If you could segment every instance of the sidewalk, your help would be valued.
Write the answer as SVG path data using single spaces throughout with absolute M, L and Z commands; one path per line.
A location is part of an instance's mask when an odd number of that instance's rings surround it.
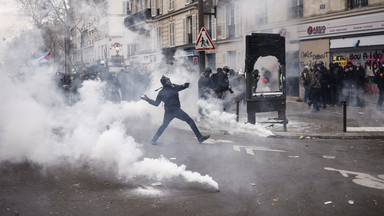
M 376 106 L 378 95 L 366 95 L 366 106 L 362 108 L 358 107 L 347 106 L 347 132 L 343 132 L 343 107 L 336 106 L 332 107 L 328 106 L 326 110 L 322 109 L 318 112 L 312 113 L 308 108 L 307 103 L 301 102 L 297 102 L 297 97 L 287 97 L 287 107 L 286 114 L 288 121 L 287 128 L 287 132 L 284 132 L 283 125 L 271 124 L 268 128 L 274 133 L 273 137 L 280 138 L 307 139 L 311 138 L 332 139 L 384 139 L 384 112 L 376 110 Z M 262 119 L 265 114 L 258 114 Z

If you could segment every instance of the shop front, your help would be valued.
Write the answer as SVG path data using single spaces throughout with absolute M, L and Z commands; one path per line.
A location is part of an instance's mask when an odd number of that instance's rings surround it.
M 384 13 L 373 13 L 365 15 L 361 15 L 310 23 L 302 24 L 298 26 L 298 37 L 300 41 L 300 62 L 304 65 L 312 65 L 317 61 L 323 61 L 327 67 L 330 63 L 338 63 L 344 67 L 350 60 L 355 66 L 358 62 L 366 71 L 366 82 L 365 89 L 368 94 L 378 94 L 378 90 L 376 86 L 373 82 L 374 73 L 384 64 Z M 302 90 L 299 95 L 302 96 Z

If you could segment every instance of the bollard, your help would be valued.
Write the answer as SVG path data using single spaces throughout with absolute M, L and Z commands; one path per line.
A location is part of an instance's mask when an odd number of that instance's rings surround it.
M 236 122 L 239 122 L 239 100 L 236 100 Z
M 343 132 L 347 132 L 347 115 L 346 111 L 347 112 L 346 106 L 346 102 L 344 99 L 343 104 Z

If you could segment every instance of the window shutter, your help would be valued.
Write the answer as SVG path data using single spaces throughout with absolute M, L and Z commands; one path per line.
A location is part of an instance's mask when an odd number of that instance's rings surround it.
M 196 40 L 197 35 L 196 30 L 196 21 L 197 23 L 196 18 L 196 14 L 193 14 L 192 17 L 192 41 L 195 42 L 196 42 L 197 38 Z
M 186 29 L 187 27 L 186 18 L 183 18 L 183 44 L 186 44 L 186 33 L 187 35 Z

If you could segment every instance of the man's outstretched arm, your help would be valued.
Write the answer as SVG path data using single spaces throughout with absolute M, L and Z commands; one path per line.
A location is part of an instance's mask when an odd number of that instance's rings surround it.
M 142 95 L 140 98 L 143 100 L 147 101 L 148 103 L 154 106 L 158 106 L 161 102 L 161 100 L 158 95 L 156 99 L 157 100 L 153 100 L 147 97 L 149 96 L 146 95 Z
M 177 90 L 180 91 L 185 89 L 189 87 L 190 83 L 185 83 L 182 85 L 174 85 Z

